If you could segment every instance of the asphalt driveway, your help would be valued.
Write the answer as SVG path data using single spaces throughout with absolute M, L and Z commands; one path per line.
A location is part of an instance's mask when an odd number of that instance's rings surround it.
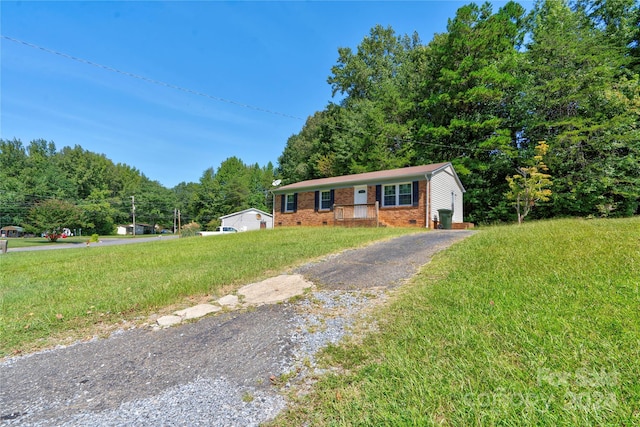
M 0 425 L 135 426 L 179 425 L 236 426 L 257 425 L 273 417 L 287 405 L 282 391 L 294 379 L 301 382 L 314 368 L 314 355 L 320 348 L 345 336 L 362 311 L 374 301 L 384 301 L 386 290 L 399 286 L 414 275 L 437 252 L 469 236 L 474 232 L 441 230 L 408 235 L 353 250 L 346 250 L 295 270 L 315 283 L 315 289 L 305 297 L 286 303 L 259 306 L 248 310 L 224 313 L 166 329 L 146 327 L 119 331 L 107 339 L 99 339 L 6 360 L 0 363 Z
M 175 239 L 180 237 L 177 235 L 155 235 L 148 237 L 125 238 L 109 237 L 103 238 L 98 242 L 90 243 L 90 246 L 108 246 L 141 243 L 155 241 L 159 239 Z M 11 248 L 11 240 L 10 240 L 7 248 L 7 252 L 20 252 L 29 251 L 52 250 L 57 250 L 77 248 L 86 246 L 86 243 L 82 242 L 49 244 L 41 246 L 34 246 Z

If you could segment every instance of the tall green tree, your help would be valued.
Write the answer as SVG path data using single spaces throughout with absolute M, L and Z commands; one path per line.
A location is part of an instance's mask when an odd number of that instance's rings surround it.
M 39 201 L 45 200 L 53 197 L 61 199 L 75 199 L 77 195 L 76 187 L 72 181 L 66 177 L 66 175 L 56 160 L 56 147 L 54 142 L 41 139 L 31 141 L 27 148 L 28 157 L 21 173 L 21 178 L 34 197 L 34 200 Z
M 85 223 L 82 209 L 72 203 L 62 200 L 52 198 L 38 203 L 30 210 L 30 220 L 33 225 L 32 229 L 35 229 L 38 233 L 43 232 L 50 241 L 56 241 L 61 235 L 64 228 L 74 229 L 75 228 L 83 228 Z
M 270 213 L 272 209 L 272 198 L 268 191 L 272 188 L 272 184 L 275 179 L 275 169 L 270 161 L 266 166 L 262 167 L 257 163 L 251 166 L 248 166 L 248 172 L 249 194 L 247 202 L 248 207 L 262 210 Z
M 30 206 L 27 195 L 29 192 L 22 178 L 22 174 L 26 166 L 27 160 L 27 153 L 21 141 L 15 138 L 11 140 L 0 139 L 0 226 L 13 225 L 24 225 Z
M 634 14 L 633 15 L 631 36 L 629 44 L 629 67 L 635 74 L 640 74 L 640 6 L 637 6 Z
M 640 130 L 638 125 L 640 116 L 638 75 L 620 73 L 628 62 L 627 58 L 608 42 L 607 27 L 599 30 L 584 13 L 584 9 L 572 10 L 569 4 L 562 0 L 547 0 L 536 3 L 531 19 L 531 41 L 527 47 L 525 69 L 530 78 L 526 92 L 526 101 L 531 113 L 525 130 L 528 140 L 546 140 L 550 147 L 548 166 L 555 178 L 553 204 L 548 210 L 547 215 L 630 215 L 637 211 L 640 191 Z
M 216 209 L 216 203 L 220 189 L 219 184 L 215 179 L 215 173 L 213 168 L 208 168 L 203 173 L 199 181 L 199 185 L 193 197 L 193 212 L 195 215 L 195 219 L 201 226 L 209 223 L 213 220 L 217 219 L 219 215 Z
M 470 222 L 506 219 L 508 209 L 502 196 L 507 187 L 502 179 L 512 167 L 522 143 L 518 136 L 522 126 L 522 119 L 525 114 L 521 99 L 524 80 L 519 71 L 520 55 L 519 51 L 524 35 L 524 8 L 513 2 L 509 2 L 494 14 L 489 2 L 479 6 L 473 3 L 460 8 L 448 23 L 447 33 L 436 36 L 422 52 L 424 73 L 423 82 L 417 101 L 419 107 L 416 117 L 419 145 L 415 146 L 418 163 L 453 161 L 467 191 L 465 198 L 465 212 Z
M 248 200 L 250 193 L 250 176 L 248 168 L 239 158 L 234 156 L 223 161 L 218 168 L 214 179 L 217 183 L 218 190 L 215 207 L 219 216 L 230 214 L 237 210 L 242 210 L 249 207 Z
M 143 177 L 139 188 L 135 195 L 136 213 L 136 220 L 140 223 L 145 223 L 157 228 L 168 228 L 172 226 L 174 210 L 176 203 L 176 199 L 174 194 L 171 190 L 164 188 L 161 184 L 156 181 L 152 181 L 145 177 Z
M 338 63 L 331 68 L 332 74 L 327 81 L 331 85 L 333 94 L 339 93 L 346 95 L 345 104 L 364 99 L 376 100 L 389 89 L 389 85 L 393 86 L 395 77 L 397 77 L 406 59 L 408 52 L 415 46 L 420 43 L 416 33 L 412 39 L 406 36 L 400 38 L 391 27 L 376 25 L 362 41 L 355 52 L 349 47 L 342 47 L 338 49 Z
M 335 175 L 339 175 L 342 169 L 340 159 L 335 159 L 340 155 L 335 151 L 343 151 L 342 146 L 332 143 L 331 139 L 336 129 L 341 127 L 336 119 L 340 113 L 341 107 L 331 103 L 324 111 L 318 112 L 308 118 L 300 132 L 288 139 L 283 151 L 278 160 L 279 165 L 278 174 L 286 184 L 304 180 Z M 351 154 L 347 154 L 342 160 L 350 161 Z
M 332 74 L 328 79 L 334 95 L 339 93 L 343 98 L 339 105 L 331 102 L 325 110 L 309 118 L 300 133 L 290 138 L 280 159 L 280 173 L 286 182 L 406 166 L 411 164 L 414 154 L 410 140 L 412 135 L 410 118 L 413 107 L 409 89 L 412 78 L 410 57 L 412 50 L 419 46 L 419 39 L 416 34 L 411 37 L 396 35 L 392 28 L 378 25 L 372 29 L 355 51 L 347 47 L 339 48 L 338 64 L 332 68 Z
M 96 188 L 92 190 L 86 199 L 80 205 L 85 219 L 83 234 L 90 234 L 109 235 L 114 233 L 116 224 L 113 222 L 116 217 L 116 210 L 110 201 L 110 190 L 101 190 Z
M 199 190 L 200 184 L 193 182 L 181 182 L 172 189 L 176 202 L 174 209 L 179 210 L 182 218 L 186 224 L 187 223 L 195 220 L 197 213 L 195 206 L 197 194 Z
M 78 199 L 85 199 L 95 190 L 107 190 L 114 191 L 112 184 L 116 178 L 116 172 L 114 164 L 102 154 L 98 154 L 85 150 L 77 144 L 74 148 L 64 147 L 56 154 L 56 163 L 64 173 L 68 180 L 72 181 L 76 189 Z

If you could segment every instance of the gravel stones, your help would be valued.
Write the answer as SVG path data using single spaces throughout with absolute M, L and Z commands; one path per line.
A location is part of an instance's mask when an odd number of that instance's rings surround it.
M 63 422 L 60 426 L 127 426 L 136 427 L 141 425 L 158 426 L 180 425 L 185 426 L 259 426 L 259 419 L 272 418 L 285 407 L 286 402 L 283 396 L 267 392 L 251 387 L 239 389 L 223 378 L 199 378 L 190 383 L 172 387 L 153 397 L 124 403 L 116 409 L 104 411 L 96 414 L 80 413 Z

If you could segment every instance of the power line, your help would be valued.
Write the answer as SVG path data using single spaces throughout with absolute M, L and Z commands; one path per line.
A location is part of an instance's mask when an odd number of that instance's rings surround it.
M 357 129 L 346 128 L 340 125 L 331 124 L 326 127 L 330 128 L 334 131 L 337 131 L 349 133 L 357 135 L 361 137 L 370 137 L 374 138 L 381 137 L 385 138 L 389 141 L 393 141 L 398 144 L 403 143 L 409 143 L 417 145 L 438 147 L 440 148 L 452 150 L 457 150 L 465 152 L 484 153 L 488 153 L 490 154 L 505 151 L 499 148 L 487 148 L 467 146 L 453 144 L 441 143 L 433 141 L 424 141 L 406 137 L 400 137 L 392 136 L 386 133 L 382 132 L 375 134 L 371 132 Z M 514 150 L 518 150 L 514 147 L 509 147 Z
M 36 49 L 99 68 L 154 84 L 222 102 L 266 113 L 298 120 L 305 120 L 299 117 L 231 100 L 226 99 L 161 81 L 142 76 L 84 59 L 67 54 L 4 35 L 0 35 L 1 38 Z M 411 143 L 427 146 L 427 145 L 450 149 L 455 149 L 474 152 L 494 152 L 497 150 L 477 147 L 470 147 L 415 140 L 416 139 L 398 137 L 398 142 Z M 367 136 L 376 137 L 372 133 L 354 129 L 346 129 L 339 125 L 331 125 L 333 129 L 359 134 L 362 136 Z
M 21 40 L 4 35 L 0 35 L 1 38 L 15 43 L 20 44 L 52 54 L 78 62 L 137 79 L 153 84 L 177 90 L 191 94 L 234 105 L 253 110 L 297 120 L 304 120 L 302 118 L 284 113 L 255 106 L 215 96 L 169 83 L 153 79 L 118 69 L 81 58 L 37 45 Z

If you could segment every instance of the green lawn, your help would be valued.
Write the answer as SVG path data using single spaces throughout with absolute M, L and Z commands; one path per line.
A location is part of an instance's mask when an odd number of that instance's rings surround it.
M 106 330 L 124 320 L 146 319 L 149 313 L 161 311 L 172 304 L 189 304 L 185 297 L 215 296 L 255 280 L 282 273 L 287 268 L 319 256 L 376 240 L 413 232 L 418 230 L 382 228 L 374 229 L 310 228 L 296 227 L 220 236 L 173 239 L 119 246 L 82 246 L 78 248 L 52 251 L 10 252 L 0 256 L 0 357 L 71 341 Z
M 292 409 L 277 419 L 272 425 L 363 426 L 445 425 L 450 426 L 564 425 L 579 426 L 631 426 L 640 424 L 640 218 L 612 220 L 556 220 L 487 228 L 437 256 L 413 281 L 399 292 L 391 305 L 376 315 L 380 330 L 355 343 L 332 346 L 324 354 L 323 363 L 339 370 L 321 377 L 309 395 L 298 397 Z

